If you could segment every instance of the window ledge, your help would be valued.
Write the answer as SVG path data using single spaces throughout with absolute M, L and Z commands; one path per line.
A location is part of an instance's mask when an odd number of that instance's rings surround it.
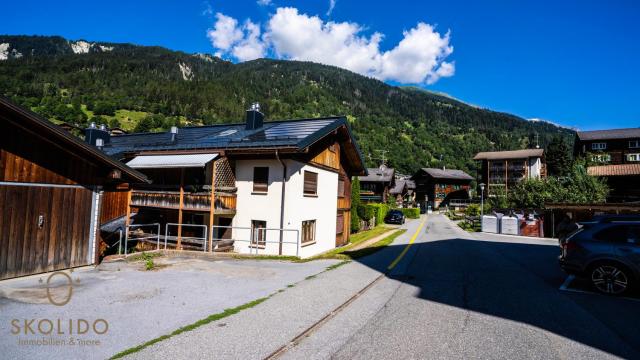
M 312 242 L 301 243 L 301 247 L 305 247 L 316 244 L 316 241 L 312 241 Z
M 252 190 L 251 195 L 268 195 L 268 192 L 259 192 L 253 191 Z
M 318 198 L 318 195 L 316 194 L 303 194 L 304 197 L 317 198 Z

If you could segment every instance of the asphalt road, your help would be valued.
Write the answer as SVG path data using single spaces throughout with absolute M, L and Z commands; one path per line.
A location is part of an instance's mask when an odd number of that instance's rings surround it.
M 301 359 L 335 358 L 340 359 L 511 359 L 524 358 L 561 359 L 640 358 L 640 304 L 637 300 L 617 298 L 594 294 L 568 292 L 559 290 L 566 277 L 556 264 L 557 245 L 552 241 L 485 235 L 470 235 L 439 214 L 428 217 L 426 228 L 422 229 L 414 244 L 384 280 L 379 282 L 294 347 L 282 354 L 282 358 Z M 383 273 L 389 263 L 373 262 L 368 265 Z M 396 255 L 405 244 L 399 244 L 390 250 Z

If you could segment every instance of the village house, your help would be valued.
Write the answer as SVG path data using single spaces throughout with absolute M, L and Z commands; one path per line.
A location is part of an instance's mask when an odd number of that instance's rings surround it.
M 476 176 L 478 184 L 482 183 L 486 184 L 485 196 L 508 193 L 510 187 L 525 179 L 546 178 L 546 166 L 543 149 L 535 148 L 537 149 L 530 149 L 507 151 L 483 152 L 477 153 L 473 159 L 479 162 L 478 171 Z
M 415 182 L 407 176 L 400 176 L 395 179 L 395 186 L 389 190 L 390 196 L 394 196 L 396 201 L 396 205 L 400 207 L 409 208 L 414 207 L 416 204 L 415 200 L 416 196 L 415 190 L 416 188 Z
M 143 183 L 147 181 L 146 176 L 113 159 L 36 114 L 0 97 L 0 280 L 10 278 L 94 264 L 99 260 L 99 234 L 98 229 L 102 214 L 100 210 L 104 197 L 120 188 L 127 188 L 129 183 Z
M 441 204 L 446 204 L 453 199 L 460 199 L 469 200 L 469 194 L 470 184 L 474 178 L 461 170 L 441 168 L 421 168 L 410 178 L 415 182 L 416 192 L 416 201 L 422 204 L 427 204 L 437 209 Z
M 627 129 L 618 129 L 587 131 L 577 131 L 574 146 L 574 156 L 585 158 L 594 165 L 587 168 L 588 175 L 604 177 L 611 188 L 611 192 L 607 200 L 611 202 L 640 201 L 640 128 L 629 128 Z
M 367 175 L 363 176 L 359 176 L 360 188 L 360 200 L 363 202 L 386 203 L 390 194 L 390 190 L 395 186 L 395 170 L 386 166 L 383 164 L 377 168 L 367 168 Z
M 239 124 L 173 128 L 167 132 L 130 134 L 110 137 L 106 131 L 96 145 L 108 154 L 119 159 L 148 176 L 153 183 L 133 187 L 124 200 L 125 206 L 119 211 L 136 214 L 136 223 L 159 223 L 169 247 L 210 251 L 233 251 L 241 253 L 296 255 L 307 257 L 347 243 L 349 238 L 351 176 L 366 174 L 361 154 L 345 118 L 337 117 L 264 122 L 264 116 L 255 103 L 246 113 L 246 122 Z

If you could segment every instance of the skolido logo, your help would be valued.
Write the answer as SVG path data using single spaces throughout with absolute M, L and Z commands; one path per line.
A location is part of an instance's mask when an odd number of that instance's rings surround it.
M 54 272 L 47 277 L 46 286 L 46 291 L 47 297 L 50 303 L 57 306 L 63 306 L 67 304 L 71 299 L 73 292 L 73 281 L 70 275 L 64 272 Z M 67 283 L 66 285 L 67 289 L 66 295 L 62 299 L 57 299 L 52 295 L 51 290 L 51 280 L 56 276 L 61 276 L 65 278 Z

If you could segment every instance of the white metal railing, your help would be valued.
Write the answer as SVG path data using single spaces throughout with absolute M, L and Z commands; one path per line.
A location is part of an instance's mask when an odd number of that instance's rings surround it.
M 160 248 L 160 223 L 152 223 L 150 224 L 135 224 L 127 225 L 125 233 L 125 239 L 124 254 L 127 255 L 128 251 L 128 242 L 130 239 L 130 233 L 132 228 L 146 228 L 157 229 L 156 234 L 150 233 L 142 232 L 141 236 L 137 236 L 131 239 L 137 241 L 147 241 L 152 239 L 156 239 L 156 247 L 158 251 Z
M 247 243 L 248 254 L 255 255 L 263 254 L 267 253 L 271 254 L 269 250 L 273 247 L 269 244 L 278 244 L 278 254 L 287 255 L 289 249 L 295 246 L 295 256 L 299 257 L 301 245 L 300 240 L 300 230 L 296 229 L 264 228 L 259 228 L 213 225 L 211 231 L 218 229 L 232 229 L 232 238 L 219 238 L 213 237 L 211 241 L 215 244 L 222 241 L 230 241 L 243 243 Z M 269 232 L 276 232 L 278 240 L 270 240 Z M 280 238 L 280 233 L 282 233 L 282 241 Z M 295 240 L 291 239 L 293 234 Z M 279 250 L 282 245 L 282 251 Z M 262 237 L 259 236 L 262 232 Z
M 167 223 L 165 227 L 164 240 L 164 250 L 168 249 L 167 248 L 168 239 L 176 240 L 176 246 L 178 237 L 180 238 L 181 242 L 190 243 L 194 243 L 198 244 L 202 243 L 203 247 L 203 251 L 207 251 L 207 244 L 208 226 L 204 225 L 192 224 Z M 182 236 L 182 234 L 179 236 L 171 236 L 169 232 L 170 227 L 180 227 L 185 228 L 183 227 L 199 228 L 203 228 L 203 237 L 191 236 Z

